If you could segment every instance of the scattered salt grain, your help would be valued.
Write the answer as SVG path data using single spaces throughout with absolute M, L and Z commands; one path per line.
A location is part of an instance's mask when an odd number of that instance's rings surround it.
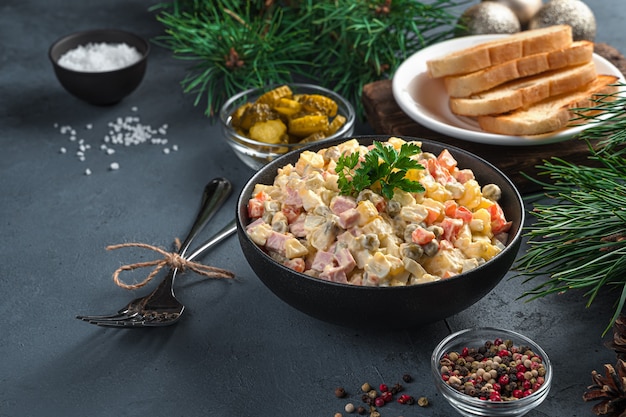
M 68 51 L 59 58 L 58 63 L 61 66 L 68 69 L 83 72 L 100 72 L 113 71 L 133 65 L 141 59 L 141 55 L 135 48 L 124 43 L 90 43 L 86 45 L 81 45 Z
M 154 145 L 163 147 L 162 153 L 167 155 L 173 151 L 177 151 L 180 148 L 174 144 L 165 147 L 169 141 L 166 137 L 168 125 L 164 124 L 158 127 L 153 127 L 147 124 L 143 124 L 138 116 L 128 116 L 124 117 L 118 117 L 106 124 L 107 131 L 101 139 L 101 143 L 98 147 L 104 155 L 112 155 L 117 153 L 121 147 L 125 147 L 136 146 L 146 144 Z M 53 128 L 58 129 L 61 134 L 69 136 L 71 142 L 75 142 L 75 147 L 74 152 L 78 160 L 85 161 L 92 146 L 89 142 L 94 138 L 87 135 L 78 139 L 78 133 L 69 125 L 61 126 L 56 122 Z M 109 165 L 108 170 L 118 170 L 120 167 L 119 163 L 115 162 Z M 87 130 L 94 130 L 95 126 L 90 122 L 83 127 Z M 59 153 L 67 153 L 69 150 L 64 147 L 59 149 Z M 133 111 L 137 111 L 138 107 L 132 107 Z
M 91 175 L 92 171 L 88 168 L 84 170 L 86 171 L 84 172 L 86 176 L 87 176 Z

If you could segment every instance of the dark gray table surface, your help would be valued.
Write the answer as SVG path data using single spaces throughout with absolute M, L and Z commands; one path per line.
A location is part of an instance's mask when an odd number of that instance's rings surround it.
M 177 295 L 188 306 L 184 318 L 174 327 L 134 331 L 99 328 L 74 319 L 75 315 L 113 311 L 144 291 L 129 292 L 114 285 L 110 274 L 123 263 L 153 259 L 153 254 L 128 250 L 106 252 L 106 245 L 135 241 L 164 246 L 184 234 L 194 216 L 204 184 L 213 177 L 224 176 L 234 182 L 235 192 L 203 235 L 216 231 L 233 216 L 236 194 L 253 172 L 240 162 L 223 141 L 219 130 L 180 88 L 187 64 L 173 59 L 169 51 L 153 46 L 146 77 L 137 91 L 115 107 L 93 107 L 68 95 L 56 81 L 46 54 L 52 40 L 77 30 L 107 27 L 127 29 L 151 39 L 163 30 L 148 9 L 155 2 L 136 0 L 3 0 L 0 4 L 0 249 L 0 416 L 333 416 L 347 401 L 334 398 L 334 387 L 345 386 L 355 404 L 360 403 L 357 390 L 363 382 L 393 384 L 409 372 L 416 381 L 405 385 L 409 394 L 430 397 L 430 408 L 389 405 L 381 410 L 383 416 L 453 416 L 454 412 L 435 391 L 428 373 L 430 351 L 449 331 L 444 321 L 420 329 L 392 332 L 380 328 L 360 332 L 313 320 L 283 303 L 261 284 L 244 260 L 236 238 L 229 239 L 202 259 L 206 263 L 232 270 L 238 277 L 232 281 L 206 281 L 189 273 L 178 281 Z M 604 295 L 588 309 L 581 293 L 570 293 L 527 303 L 516 298 L 529 286 L 508 276 L 482 301 L 447 321 L 452 330 L 483 324 L 515 329 L 537 340 L 549 354 L 555 366 L 555 380 L 549 399 L 529 416 L 592 416 L 591 406 L 581 400 L 592 370 L 614 361 L 615 354 L 603 346 L 601 333 L 612 311 L 613 295 Z M 112 156 L 99 149 L 112 121 L 129 116 L 139 117 L 141 126 L 168 127 L 160 137 L 169 139 L 167 145 L 118 146 Z M 589 1 L 599 23 L 597 40 L 626 51 L 622 27 L 626 14 L 621 0 Z M 83 162 L 76 157 L 78 145 L 61 132 L 61 126 L 72 126 L 90 148 Z M 367 124 L 361 124 L 356 133 L 371 133 Z M 119 170 L 109 171 L 110 162 L 119 162 Z

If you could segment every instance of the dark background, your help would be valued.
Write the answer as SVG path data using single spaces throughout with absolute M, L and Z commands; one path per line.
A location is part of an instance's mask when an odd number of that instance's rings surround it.
M 148 10 L 152 2 L 137 0 L 78 1 L 42 0 L 3 0 L 0 4 L 0 295 L 0 416 L 333 416 L 348 401 L 335 398 L 334 387 L 344 386 L 358 405 L 357 389 L 364 382 L 394 384 L 407 372 L 416 379 L 405 387 L 414 396 L 429 396 L 432 405 L 425 409 L 394 404 L 381 409 L 383 416 L 454 416 L 454 412 L 435 391 L 428 371 L 431 350 L 449 331 L 444 321 L 414 330 L 390 332 L 383 328 L 359 331 L 337 327 L 309 318 L 281 302 L 260 283 L 244 260 L 234 236 L 203 258 L 203 262 L 232 270 L 238 277 L 233 281 L 206 281 L 189 273 L 178 281 L 177 295 L 188 306 L 184 318 L 175 327 L 134 331 L 99 328 L 74 319 L 75 315 L 111 312 L 145 291 L 128 292 L 115 286 L 110 274 L 123 263 L 153 259 L 153 254 L 128 250 L 106 252 L 106 245 L 136 241 L 167 247 L 175 236 L 182 237 L 193 219 L 205 182 L 220 175 L 231 179 L 236 191 L 205 232 L 205 237 L 233 217 L 236 194 L 253 172 L 238 161 L 222 139 L 220 131 L 180 88 L 187 64 L 173 59 L 170 52 L 153 45 L 144 82 L 131 96 L 113 107 L 93 107 L 68 95 L 56 81 L 46 54 L 52 41 L 77 30 L 111 27 L 130 30 L 151 39 L 163 29 Z M 613 311 L 614 294 L 604 294 L 588 309 L 582 293 L 574 292 L 527 303 L 516 299 L 531 286 L 510 275 L 479 303 L 447 321 L 453 331 L 480 324 L 516 329 L 539 342 L 551 357 L 555 370 L 554 385 L 548 400 L 528 416 L 592 416 L 591 405 L 581 402 L 592 371 L 615 361 L 615 354 L 603 346 L 602 332 Z M 167 124 L 168 145 L 117 146 L 115 155 L 107 155 L 99 149 L 110 122 L 124 116 L 139 116 L 142 124 L 157 128 Z M 598 21 L 598 39 L 624 51 L 623 24 L 626 12 L 621 0 L 589 1 Z M 75 155 L 78 146 L 59 130 L 70 124 L 91 148 L 82 162 Z M 118 162 L 121 169 L 109 172 L 109 163 Z M 176 144 L 179 150 L 165 154 L 162 150 Z M 355 133 L 371 133 L 365 123 Z

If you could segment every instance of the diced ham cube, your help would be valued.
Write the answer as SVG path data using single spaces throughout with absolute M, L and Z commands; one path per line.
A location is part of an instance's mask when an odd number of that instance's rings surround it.
M 335 251 L 334 255 L 334 259 L 337 265 L 342 268 L 348 273 L 352 271 L 355 268 L 356 264 L 355 260 L 348 248 L 342 248 Z
M 346 272 L 340 267 L 334 267 L 332 268 L 326 268 L 319 276 L 319 278 L 334 282 L 343 283 L 348 283 Z
M 306 215 L 307 214 L 300 214 L 296 219 L 289 224 L 289 231 L 296 237 L 306 237 L 305 223 Z
M 319 271 L 323 271 L 327 265 L 333 265 L 334 258 L 334 254 L 330 252 L 324 251 L 318 251 L 315 256 L 311 265 L 311 269 Z
M 265 249 L 276 252 L 284 256 L 285 254 L 285 243 L 287 239 L 292 238 L 290 236 L 272 231 L 267 238 L 265 245 Z
M 339 215 L 347 210 L 356 208 L 357 204 L 354 198 L 339 195 L 331 201 L 330 206 L 331 211 L 335 214 Z
M 351 208 L 344 211 L 339 214 L 338 225 L 344 229 L 348 229 L 358 225 L 360 219 L 360 215 L 359 211 L 355 208 Z
M 285 206 L 286 205 L 301 208 L 303 204 L 300 196 L 297 190 L 293 190 L 295 189 L 288 187 L 286 188 L 287 194 L 283 202 Z

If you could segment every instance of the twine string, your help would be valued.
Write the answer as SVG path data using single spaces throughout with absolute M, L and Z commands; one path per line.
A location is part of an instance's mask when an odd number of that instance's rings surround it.
M 122 248 L 133 247 L 151 250 L 160 254 L 163 258 L 145 262 L 138 262 L 121 266 L 114 271 L 113 276 L 113 280 L 119 287 L 130 290 L 141 288 L 150 282 L 159 272 L 163 268 L 167 266 L 171 268 L 175 268 L 183 272 L 190 270 L 200 275 L 210 278 L 233 278 L 234 274 L 227 270 L 188 260 L 176 252 L 169 252 L 156 246 L 142 243 L 124 243 L 122 244 L 110 245 L 105 248 L 108 250 L 114 250 Z M 148 267 L 155 268 L 140 282 L 133 284 L 128 284 L 120 278 L 121 273 L 125 271 L 129 271 Z M 177 239 L 176 246 L 180 247 L 180 243 Z

